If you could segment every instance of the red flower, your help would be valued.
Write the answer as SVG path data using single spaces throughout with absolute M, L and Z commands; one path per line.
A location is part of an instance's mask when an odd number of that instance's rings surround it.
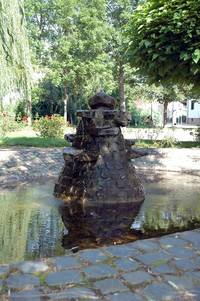
M 23 123 L 24 122 L 28 122 L 28 116 L 26 115 L 25 114 L 22 118 Z

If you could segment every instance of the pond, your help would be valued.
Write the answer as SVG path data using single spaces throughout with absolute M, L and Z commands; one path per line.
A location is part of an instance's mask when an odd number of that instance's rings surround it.
M 118 213 L 121 211 L 119 207 L 109 209 L 106 215 L 104 210 L 100 219 L 94 209 L 90 213 L 91 219 L 86 219 L 82 211 L 78 211 L 78 215 L 74 217 L 73 210 L 77 211 L 56 198 L 54 198 L 52 194 L 54 186 L 54 182 L 36 184 L 22 185 L 14 189 L 4 190 L 0 192 L 0 263 L 10 263 L 19 261 L 44 257 L 51 257 L 71 253 L 71 250 L 81 249 L 105 245 L 121 243 L 183 230 L 196 228 L 200 227 L 200 178 L 197 176 L 170 173 L 153 177 L 146 176 L 145 181 L 146 198 L 136 219 L 131 211 L 122 216 Z M 112 210 L 114 218 L 110 215 Z

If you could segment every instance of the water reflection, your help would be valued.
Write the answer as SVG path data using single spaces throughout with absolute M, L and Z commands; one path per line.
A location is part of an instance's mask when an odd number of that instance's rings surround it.
M 56 200 L 51 196 L 53 184 L 49 183 L 45 185 L 38 185 L 23 187 L 19 187 L 13 190 L 5 190 L 0 193 L 0 263 L 4 263 L 49 256 L 53 256 L 58 253 L 62 254 L 64 253 L 63 249 L 60 245 L 60 240 L 63 229 L 63 225 L 57 209 L 58 204 L 58 200 Z
M 117 243 L 134 240 L 134 231 L 131 230 L 132 223 L 138 211 L 138 204 L 131 203 L 105 204 L 95 202 L 95 206 L 90 205 L 86 206 L 84 204 L 75 202 L 68 202 L 60 206 L 59 210 L 64 224 L 67 230 L 67 234 L 64 235 L 62 242 L 64 247 L 68 249 L 78 246 L 79 249 L 103 245 L 109 243 Z
M 142 231 L 145 234 L 151 236 L 157 234 L 172 232 L 180 230 L 190 229 L 200 227 L 200 177 L 196 176 L 176 174 L 177 173 L 167 173 L 159 177 L 159 181 L 155 181 L 155 179 L 149 183 L 145 185 L 146 191 L 146 199 L 137 217 L 132 226 L 132 228 Z
M 72 203 L 63 204 L 59 209 L 65 226 L 68 231 L 63 237 L 63 246 L 68 249 L 77 246 L 81 249 L 103 245 L 117 243 L 122 243 L 136 240 L 137 239 L 151 237 L 173 232 L 200 227 L 200 177 L 196 176 L 176 174 L 177 173 L 166 173 L 161 175 L 157 175 L 150 180 L 148 174 L 146 174 L 146 182 L 145 186 L 146 192 L 146 198 L 137 217 L 136 214 L 138 208 L 134 208 L 134 204 L 127 203 L 123 204 L 118 204 L 107 206 L 104 203 L 94 207 L 86 207 L 80 204 Z
M 135 213 L 139 209 L 126 203 L 122 205 L 111 206 L 107 206 L 103 204 L 95 207 L 72 203 L 64 203 L 52 197 L 52 192 L 55 183 L 50 182 L 45 184 L 34 184 L 0 192 L 0 264 L 35 258 L 61 255 L 70 252 L 65 250 L 77 246 L 81 249 L 131 241 L 143 237 L 149 237 L 165 233 L 200 227 L 200 178 L 196 176 L 185 175 L 169 173 L 150 180 L 146 179 L 145 190 L 146 188 L 146 198 L 140 211 L 134 221 Z

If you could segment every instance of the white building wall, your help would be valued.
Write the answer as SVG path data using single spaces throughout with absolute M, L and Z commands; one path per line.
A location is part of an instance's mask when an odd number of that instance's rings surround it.
M 186 117 L 191 118 L 200 118 L 200 103 L 196 102 L 194 102 L 194 109 L 192 109 L 192 100 L 188 100 L 187 107 L 188 105 L 188 116 Z
M 183 118 L 184 115 L 185 117 L 184 121 L 185 119 L 186 121 L 187 113 L 187 109 L 186 105 L 180 102 L 172 102 L 168 104 L 168 108 L 167 112 L 168 122 L 173 124 L 174 125 L 180 124 L 184 123 Z
M 187 123 L 190 124 L 198 125 L 199 127 L 200 123 L 200 103 L 198 102 L 193 101 L 195 100 L 188 100 L 187 105 L 187 113 L 188 111 L 187 118 Z

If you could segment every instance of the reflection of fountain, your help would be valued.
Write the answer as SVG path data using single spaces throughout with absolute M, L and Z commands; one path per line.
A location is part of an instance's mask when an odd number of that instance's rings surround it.
M 130 229 L 133 222 L 134 218 L 138 211 L 132 203 L 121 203 L 116 205 L 112 204 L 107 204 L 107 205 L 99 203 L 99 204 L 93 207 L 89 206 L 84 207 L 80 202 L 68 201 L 68 202 L 60 206 L 60 212 L 63 222 L 65 226 L 69 233 L 63 237 L 63 246 L 68 249 L 75 246 L 79 246 L 79 248 L 92 247 L 96 245 L 96 244 L 101 245 L 112 241 L 120 243 L 121 242 L 131 241 L 136 239 L 135 235 L 135 231 Z
M 63 221 L 67 224 L 67 228 L 73 230 L 74 224 L 79 233 L 84 227 L 84 233 L 88 232 L 96 237 L 97 233 L 104 237 L 112 234 L 120 229 L 126 224 L 125 228 L 129 227 L 134 217 L 138 212 L 141 205 L 144 199 L 144 194 L 143 187 L 139 179 L 131 162 L 131 159 L 143 155 L 138 152 L 132 150 L 130 140 L 124 140 L 120 127 L 128 124 L 128 114 L 114 110 L 115 104 L 114 98 L 108 96 L 102 92 L 90 99 L 89 104 L 92 110 L 84 111 L 78 111 L 78 116 L 81 118 L 77 129 L 76 135 L 68 135 L 66 138 L 72 143 L 72 147 L 68 147 L 64 149 L 64 155 L 65 165 L 55 186 L 54 194 L 68 202 L 62 211 Z M 103 228 L 99 232 L 101 220 L 103 223 Z

